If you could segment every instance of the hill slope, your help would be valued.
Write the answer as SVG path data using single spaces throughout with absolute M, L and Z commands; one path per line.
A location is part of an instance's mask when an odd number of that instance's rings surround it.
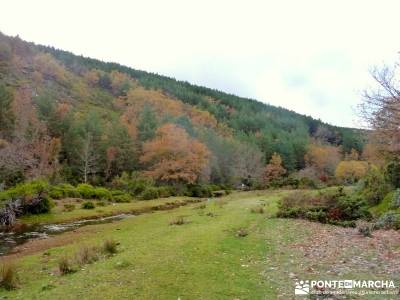
M 3 159 L 0 163 L 0 181 L 10 185 L 20 180 L 42 176 L 65 179 L 71 182 L 88 181 L 95 183 L 104 183 L 125 171 L 150 171 L 154 175 L 163 160 L 158 150 L 167 148 L 178 157 L 187 159 L 178 163 L 190 166 L 190 171 L 196 176 L 190 176 L 179 166 L 168 166 L 169 177 L 159 179 L 193 182 L 204 181 L 222 184 L 237 184 L 245 179 L 259 176 L 262 168 L 275 151 L 280 154 L 285 168 L 292 171 L 304 168 L 304 155 L 310 140 L 316 139 L 324 143 L 340 146 L 345 154 L 354 148 L 360 151 L 362 147 L 360 133 L 354 129 L 331 126 L 315 119 L 284 109 L 162 76 L 133 69 L 114 63 L 108 63 L 48 47 L 26 42 L 20 39 L 0 34 L 0 149 Z M 151 141 L 163 134 L 174 140 L 180 149 Z M 184 130 L 173 134 L 177 127 Z

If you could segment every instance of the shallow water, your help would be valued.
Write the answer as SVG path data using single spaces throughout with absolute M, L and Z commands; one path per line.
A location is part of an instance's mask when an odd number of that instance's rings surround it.
M 14 228 L 6 231 L 0 231 L 0 257 L 10 253 L 15 247 L 23 244 L 31 240 L 44 239 L 48 238 L 53 235 L 59 234 L 73 230 L 83 226 L 109 223 L 125 219 L 129 217 L 135 216 L 131 214 L 121 214 L 113 216 L 96 218 L 97 219 L 85 219 L 68 223 L 54 224 L 23 225 Z

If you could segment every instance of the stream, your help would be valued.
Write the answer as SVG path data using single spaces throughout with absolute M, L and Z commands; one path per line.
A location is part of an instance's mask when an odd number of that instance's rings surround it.
M 45 239 L 51 236 L 74 230 L 80 227 L 90 225 L 110 223 L 116 221 L 122 220 L 134 216 L 133 214 L 121 214 L 107 217 L 101 217 L 94 219 L 85 219 L 68 223 L 52 224 L 46 224 L 24 225 L 20 226 L 4 231 L 0 231 L 0 256 L 8 255 L 15 247 L 23 244 L 29 241 L 40 239 Z

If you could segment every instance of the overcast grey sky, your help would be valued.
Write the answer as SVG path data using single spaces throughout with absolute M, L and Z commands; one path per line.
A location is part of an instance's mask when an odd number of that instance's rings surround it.
M 3 0 L 1 6 L 0 31 L 9 35 L 17 35 L 26 40 L 48 45 L 99 59 L 118 62 L 135 68 L 158 73 L 291 109 L 336 125 L 357 126 L 354 108 L 360 100 L 361 91 L 370 84 L 368 71 L 372 66 L 395 61 L 400 49 L 400 41 L 398 37 L 400 1 L 393 0 L 285 0 L 265 1 L 181 0 L 112 1 L 92 0 L 81 1 L 75 0 L 63 1 L 51 0 Z

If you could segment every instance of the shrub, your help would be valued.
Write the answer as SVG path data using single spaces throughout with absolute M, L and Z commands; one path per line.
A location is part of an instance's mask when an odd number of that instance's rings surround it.
M 367 205 L 365 201 L 360 197 L 356 195 L 349 196 L 345 195 L 347 196 L 343 196 L 338 199 L 337 208 L 341 210 L 342 216 L 341 214 L 341 219 L 346 220 L 366 219 L 370 219 L 371 218 L 371 214 L 369 213 Z
M 174 219 L 175 220 L 170 221 L 170 225 L 184 225 L 186 222 L 184 217 L 183 216 L 179 216 Z
M 197 184 L 199 185 L 189 185 L 188 187 L 187 196 L 192 197 L 197 197 L 202 198 L 211 197 L 212 195 L 213 190 L 212 189 L 209 185 L 201 185 Z
M 122 191 L 116 190 L 115 190 L 110 193 L 112 193 L 112 197 L 113 201 L 117 202 L 118 203 L 123 203 L 130 202 L 132 198 L 132 196 Z
M 35 214 L 48 213 L 54 205 L 54 203 L 48 198 L 50 197 L 38 195 L 37 197 L 29 199 L 24 199 L 23 204 L 24 215 L 25 214 Z
M 306 189 L 309 188 L 313 189 L 317 188 L 317 183 L 312 179 L 307 177 L 303 177 L 299 179 L 298 188 L 302 189 Z
M 146 200 L 156 199 L 159 198 L 159 192 L 158 188 L 154 187 L 148 187 L 147 189 L 143 191 L 141 195 L 141 199 Z
M 117 250 L 118 244 L 115 240 L 112 239 L 108 239 L 104 241 L 103 246 L 103 251 L 111 255 L 117 253 L 118 249 Z
M 247 230 L 248 229 L 243 228 L 239 228 L 236 232 L 236 235 L 239 237 L 245 237 L 249 234 Z
M 65 275 L 71 273 L 75 271 L 72 266 L 72 264 L 69 258 L 65 256 L 61 258 L 60 258 L 58 262 L 58 268 L 61 275 Z
M 12 188 L 5 191 L 0 192 L 0 201 L 8 200 L 12 199 L 29 197 L 33 197 L 39 194 L 44 194 L 48 193 L 50 187 L 47 181 L 41 180 L 36 180 L 31 182 L 23 183 L 19 184 Z
M 77 191 L 75 187 L 69 184 L 58 184 L 60 185 L 51 186 L 49 190 L 49 196 L 54 199 L 60 199 L 69 197 L 76 198 L 80 197 L 80 195 L 78 191 Z
M 283 178 L 281 181 L 281 186 L 284 186 L 289 187 L 294 189 L 298 189 L 300 184 L 300 180 L 299 179 L 292 176 L 288 176 L 290 177 Z
M 385 196 L 390 190 L 390 185 L 386 181 L 384 176 L 380 170 L 376 167 L 372 167 L 362 181 L 361 186 L 361 196 L 366 200 L 369 205 L 375 205 L 379 203 Z
M 321 209 L 320 209 L 313 211 L 314 210 L 307 211 L 305 214 L 306 219 L 310 220 L 311 221 L 317 221 L 323 223 L 327 223 L 327 216 L 326 212 Z
M 298 187 L 301 188 L 317 188 L 319 180 L 318 176 L 318 172 L 315 168 L 311 167 L 307 167 L 307 168 L 300 170 L 297 174 L 298 180 L 299 178 Z
M 324 191 L 315 196 L 310 193 L 292 193 L 282 199 L 279 205 L 277 216 L 285 218 L 300 218 L 307 219 L 311 221 L 317 221 L 323 223 L 328 223 L 338 225 L 355 227 L 355 220 L 362 219 L 370 219 L 371 217 L 366 202 L 360 197 L 355 194 L 351 195 L 344 194 L 343 188 L 339 188 L 339 189 Z
M 400 189 L 398 189 L 394 192 L 392 201 L 391 206 L 391 207 L 395 209 L 398 208 L 400 208 Z
M 1 267 L 0 274 L 0 286 L 7 290 L 11 290 L 16 288 L 17 286 L 17 275 L 16 268 L 13 264 L 9 264 L 3 263 Z
M 400 162 L 398 161 L 392 161 L 386 165 L 384 173 L 385 177 L 386 180 L 395 188 L 400 188 Z
M 221 197 L 227 195 L 227 191 L 223 190 L 218 190 L 216 191 L 212 191 L 212 197 L 217 197 L 215 198 Z
M 93 209 L 95 208 L 95 204 L 91 201 L 86 201 L 82 204 L 82 208 L 85 209 Z
M 158 187 L 158 189 L 159 197 L 163 198 L 172 197 L 170 196 L 175 196 L 177 193 L 176 189 L 172 186 L 160 186 L 162 187 Z
M 93 187 L 92 185 L 88 184 L 80 184 L 76 187 L 76 191 L 80 196 L 85 199 L 92 199 L 107 200 L 111 200 L 113 197 L 112 192 L 107 189 L 108 188 L 100 187 Z
M 64 198 L 64 195 L 62 190 L 55 186 L 56 187 L 51 187 L 50 191 L 49 192 L 49 196 L 53 199 L 60 199 Z
M 393 211 L 389 211 L 381 216 L 374 225 L 374 228 L 379 229 L 383 228 L 384 229 L 396 229 L 396 230 L 400 229 L 400 213 Z
M 124 191 L 134 196 L 137 196 L 143 193 L 146 189 L 154 186 L 154 181 L 150 178 L 141 176 L 139 173 L 134 172 L 131 174 L 124 172 L 121 176 L 115 177 L 112 183 L 113 188 L 119 189 Z
M 90 247 L 85 245 L 86 246 L 82 246 L 78 251 L 76 255 L 76 258 L 79 264 L 81 265 L 93 263 L 99 259 L 98 252 L 98 248 L 94 247 Z
M 367 225 L 362 225 L 358 227 L 358 232 L 365 237 L 372 237 L 371 231 L 371 227 Z
M 92 185 L 88 184 L 79 184 L 76 188 L 76 190 L 80 195 L 83 198 L 87 199 L 91 199 L 95 198 L 96 192 L 95 194 L 95 189 Z
M 249 210 L 253 213 L 257 213 L 262 214 L 264 213 L 264 207 L 262 206 L 259 206 L 251 208 L 251 210 Z
M 194 209 L 205 209 L 206 208 L 206 204 L 202 203 L 204 204 L 201 204 L 197 206 L 194 207 Z
M 73 204 L 64 204 L 64 208 L 63 210 L 67 212 L 71 212 L 71 211 L 75 210 L 75 205 Z
M 59 184 L 61 185 L 57 185 L 57 188 L 63 192 L 63 196 L 65 197 L 78 198 L 82 196 L 80 194 L 75 187 L 70 184 Z
M 93 198 L 101 200 L 111 200 L 112 198 L 112 193 L 107 189 L 103 187 L 98 187 L 94 188 L 94 193 Z

